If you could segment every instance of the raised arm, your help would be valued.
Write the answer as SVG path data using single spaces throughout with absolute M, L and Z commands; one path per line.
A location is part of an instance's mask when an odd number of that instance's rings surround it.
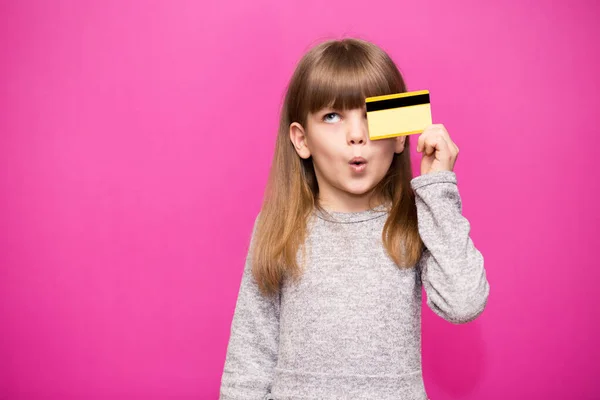
M 483 256 L 475 247 L 470 237 L 470 224 L 462 214 L 462 206 L 455 173 L 451 171 L 439 171 L 414 178 L 411 183 L 416 195 L 416 202 L 418 217 L 418 229 L 426 249 L 419 263 L 420 274 L 427 296 L 427 303 L 431 310 L 446 320 L 456 324 L 469 322 L 478 317 L 484 309 L 489 295 L 489 284 L 486 277 Z

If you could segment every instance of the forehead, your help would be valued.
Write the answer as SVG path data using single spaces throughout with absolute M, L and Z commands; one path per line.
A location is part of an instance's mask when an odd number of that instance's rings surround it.
M 366 67 L 367 63 L 362 63 L 355 60 L 344 62 L 337 60 L 329 60 L 313 67 L 306 79 L 301 99 L 304 100 L 306 108 L 302 107 L 309 112 L 313 113 L 326 108 L 338 110 L 346 110 L 360 108 L 365 106 L 365 99 L 368 97 L 397 92 L 399 88 L 393 77 L 378 68 Z
M 346 110 L 366 108 L 365 99 L 370 96 L 372 92 L 377 92 L 377 90 L 369 90 L 369 88 L 365 88 L 354 86 L 349 86 L 341 84 L 336 85 L 335 82 L 327 86 L 321 86 L 314 90 L 307 108 L 310 113 L 314 113 L 320 111 L 328 109 L 333 110 Z

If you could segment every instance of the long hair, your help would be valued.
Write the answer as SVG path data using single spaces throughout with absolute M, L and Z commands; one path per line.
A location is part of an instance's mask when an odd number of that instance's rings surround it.
M 305 160 L 299 157 L 290 139 L 289 132 L 290 124 L 295 121 L 304 126 L 309 112 L 314 113 L 325 107 L 341 110 L 363 107 L 366 97 L 405 92 L 407 88 L 397 67 L 386 52 L 374 44 L 356 38 L 346 38 L 341 40 L 329 40 L 315 46 L 302 57 L 295 70 L 289 83 L 281 111 L 280 122 L 273 160 L 261 210 L 256 223 L 252 252 L 252 272 L 262 293 L 268 296 L 278 292 L 285 277 L 299 278 L 302 270 L 297 261 L 297 255 L 306 238 L 309 218 L 317 206 L 319 189 L 311 157 Z M 395 155 L 387 173 L 374 189 L 375 196 L 385 199 L 392 205 L 382 233 L 382 240 L 387 253 L 399 268 L 409 268 L 417 263 L 423 249 L 423 243 L 418 232 L 415 196 L 410 184 L 412 177 L 408 136 L 407 136 L 404 151 Z

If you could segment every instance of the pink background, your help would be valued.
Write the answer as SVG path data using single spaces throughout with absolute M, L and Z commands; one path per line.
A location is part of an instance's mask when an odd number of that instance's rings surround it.
M 599 399 L 599 328 L 598 207 L 599 89 L 598 6 L 596 2 L 448 1 L 327 2 L 307 1 L 149 1 L 1 1 L 0 7 L 0 399 L 217 399 L 231 321 L 252 223 L 259 207 L 271 157 L 284 87 L 302 53 L 321 39 L 356 35 L 385 47 L 399 65 L 411 90 L 430 89 L 434 122 L 444 124 L 462 151 L 455 169 L 473 239 L 485 257 L 491 293 L 486 312 L 472 324 L 453 326 L 423 309 L 423 356 L 425 383 L 431 399 Z

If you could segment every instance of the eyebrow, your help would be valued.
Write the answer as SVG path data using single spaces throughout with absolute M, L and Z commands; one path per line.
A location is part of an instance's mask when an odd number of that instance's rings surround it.
M 340 108 L 328 107 L 324 107 L 316 111 L 315 114 L 327 113 L 334 112 L 341 112 L 346 111 L 359 109 L 363 111 L 366 111 L 366 105 L 363 105 L 363 106 L 345 110 Z
M 330 108 L 326 107 L 328 108 L 322 108 L 318 110 L 313 113 L 309 113 L 311 114 L 318 118 L 319 118 L 325 115 L 335 112 L 339 112 L 341 110 L 332 109 L 334 108 Z

